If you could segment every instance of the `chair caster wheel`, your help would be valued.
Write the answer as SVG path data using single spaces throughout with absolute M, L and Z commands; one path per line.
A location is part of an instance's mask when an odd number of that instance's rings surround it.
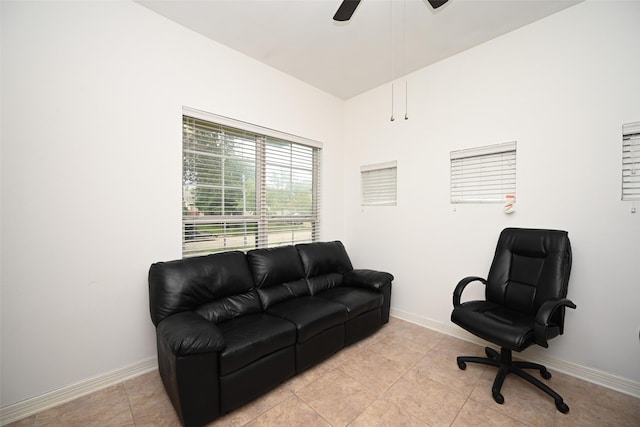
M 543 370 L 540 370 L 540 374 L 542 377 L 542 378 L 547 380 L 551 378 L 552 376 L 550 372 L 545 369 L 541 369 Z
M 461 361 L 457 361 L 458 366 L 460 370 L 465 370 L 466 368 L 467 367 L 465 362 Z
M 496 403 L 501 404 L 505 403 L 504 402 L 504 398 L 502 394 L 498 393 L 494 394 L 493 393 L 493 397 Z
M 556 407 L 561 413 L 565 414 L 569 412 L 569 408 L 567 404 L 566 404 L 562 401 L 558 402 L 556 402 Z

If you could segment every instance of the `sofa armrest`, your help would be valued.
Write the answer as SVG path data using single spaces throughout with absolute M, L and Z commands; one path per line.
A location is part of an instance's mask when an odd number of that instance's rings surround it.
M 384 297 L 381 315 L 382 324 L 389 322 L 392 281 L 394 280 L 394 276 L 389 273 L 379 271 L 364 269 L 354 269 L 345 273 L 343 277 L 343 285 L 357 287 L 362 287 L 380 293 Z
M 218 361 L 218 352 L 226 347 L 220 328 L 195 312 L 185 311 L 164 317 L 157 325 L 158 369 L 168 395 L 184 427 L 202 426 L 220 416 L 220 393 L 218 381 L 219 374 Z
M 192 354 L 215 352 L 225 349 L 225 342 L 221 331 L 215 324 L 207 320 L 195 312 L 188 311 L 172 315 L 166 318 L 159 323 L 157 327 L 157 333 L 158 339 L 162 339 L 174 355 L 181 356 Z
M 344 273 L 343 284 L 347 286 L 365 287 L 380 292 L 384 286 L 391 283 L 394 278 L 394 276 L 389 273 L 365 269 L 354 269 Z

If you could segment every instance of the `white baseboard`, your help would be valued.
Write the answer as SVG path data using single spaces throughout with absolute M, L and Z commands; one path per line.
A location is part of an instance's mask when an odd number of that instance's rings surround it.
M 155 356 L 126 367 L 89 379 L 10 405 L 0 408 L 0 425 L 4 425 L 27 417 L 83 396 L 111 386 L 132 378 L 157 369 L 157 360 Z
M 533 347 L 526 350 L 527 356 L 531 356 L 534 361 L 540 363 L 553 370 L 567 374 L 635 397 L 640 398 L 640 383 L 602 371 L 566 361 L 550 357 L 545 352 Z M 391 308 L 391 315 L 394 317 L 467 341 L 484 346 L 488 343 L 468 333 L 462 329 L 452 324 L 446 324 L 411 313 L 396 309 Z

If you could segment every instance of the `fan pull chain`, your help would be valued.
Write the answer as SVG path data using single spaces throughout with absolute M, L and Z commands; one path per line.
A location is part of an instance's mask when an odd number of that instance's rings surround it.
M 392 82 L 391 89 L 391 114 L 390 121 L 392 121 L 393 122 L 395 120 L 394 115 L 394 85 Z
M 389 4 L 390 8 L 389 10 L 390 16 L 390 51 L 391 73 L 391 113 L 390 120 L 392 123 L 395 119 L 394 114 L 394 86 L 393 82 L 394 74 L 394 51 L 393 46 L 394 48 L 393 31 L 393 4 L 392 0 L 389 0 Z
M 407 25 L 406 12 L 406 0 L 403 0 L 403 23 L 402 46 L 402 72 L 406 75 L 406 29 Z M 408 120 L 408 83 L 405 76 L 405 113 L 404 120 Z
M 408 114 L 408 83 L 409 82 L 405 81 L 405 114 L 404 119 L 407 120 L 409 119 Z

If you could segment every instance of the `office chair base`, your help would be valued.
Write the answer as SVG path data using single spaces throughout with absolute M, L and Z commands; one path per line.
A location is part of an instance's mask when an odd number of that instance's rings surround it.
M 569 412 L 569 407 L 564 402 L 562 397 L 549 387 L 528 373 L 523 369 L 536 369 L 544 379 L 550 379 L 551 375 L 544 365 L 529 362 L 512 360 L 512 350 L 503 347 L 500 354 L 496 351 L 486 346 L 485 351 L 487 358 L 467 356 L 457 357 L 457 361 L 458 367 L 462 370 L 466 369 L 466 363 L 477 363 L 497 367 L 498 371 L 492 387 L 492 394 L 495 401 L 499 404 L 504 404 L 504 398 L 500 391 L 505 379 L 508 374 L 513 373 L 517 375 L 543 391 L 554 399 L 556 407 L 560 412 L 565 414 Z

